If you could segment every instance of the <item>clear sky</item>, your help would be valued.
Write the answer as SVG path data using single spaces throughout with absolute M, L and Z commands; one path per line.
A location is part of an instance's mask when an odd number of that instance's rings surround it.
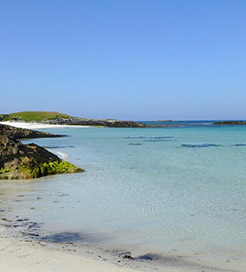
M 0 113 L 5 113 L 28 110 L 54 110 L 82 117 L 101 118 L 112 118 L 140 120 L 173 119 L 173 120 L 204 119 L 246 119 L 246 0 L 240 0 L 76 0 L 0 0 Z

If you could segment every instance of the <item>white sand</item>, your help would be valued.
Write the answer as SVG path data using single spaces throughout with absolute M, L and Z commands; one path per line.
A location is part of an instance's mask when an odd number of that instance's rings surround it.
M 88 128 L 92 126 L 87 126 L 69 125 L 58 125 L 44 124 L 33 122 L 16 122 L 6 121 L 2 121 L 0 124 L 9 125 L 14 127 L 30 129 L 37 129 L 54 128 L 58 128 L 75 127 L 79 127 Z

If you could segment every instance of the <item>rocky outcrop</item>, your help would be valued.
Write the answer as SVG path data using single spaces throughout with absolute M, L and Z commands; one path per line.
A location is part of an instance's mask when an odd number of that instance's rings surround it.
M 145 127 L 145 125 L 141 123 L 133 121 L 128 121 L 109 119 L 95 119 L 77 118 L 58 118 L 54 120 L 47 120 L 42 122 L 42 123 L 49 124 L 69 125 L 73 125 L 92 126 L 96 126 L 115 127 Z
M 57 135 L 45 132 L 36 131 L 28 129 L 18 128 L 12 126 L 0 124 L 0 134 L 10 136 L 16 139 L 33 138 L 39 138 L 58 137 L 63 137 L 66 135 Z
M 214 125 L 246 125 L 246 121 L 219 121 L 221 122 L 216 122 L 212 124 Z
M 70 163 L 62 160 L 58 157 L 52 153 L 41 147 L 35 144 L 22 144 L 21 142 L 6 134 L 0 134 L 0 179 L 26 179 L 37 178 L 43 176 L 57 174 L 82 172 L 82 169 L 77 167 Z

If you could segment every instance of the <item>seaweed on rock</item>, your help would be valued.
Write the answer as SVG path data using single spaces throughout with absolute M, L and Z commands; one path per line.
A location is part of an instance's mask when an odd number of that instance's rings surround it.
M 81 172 L 84 170 L 77 167 L 72 164 L 61 159 L 59 157 L 45 149 L 35 144 L 23 144 L 18 140 L 8 135 L 4 134 L 0 136 L 0 179 L 27 179 L 36 178 L 48 175 L 60 174 L 67 173 L 74 173 Z

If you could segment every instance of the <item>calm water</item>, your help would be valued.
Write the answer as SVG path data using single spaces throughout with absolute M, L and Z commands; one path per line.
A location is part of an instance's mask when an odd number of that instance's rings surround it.
M 51 139 L 36 139 L 31 141 L 49 148 L 53 152 L 58 153 L 75 164 L 84 168 L 87 172 L 80 174 L 62 175 L 47 177 L 32 181 L 4 183 L 1 188 L 1 192 L 15 197 L 20 193 L 25 196 L 24 201 L 10 204 L 14 212 L 43 223 L 42 229 L 47 232 L 72 231 L 85 233 L 100 243 L 165 252 L 171 251 L 191 256 L 197 253 L 210 257 L 214 254 L 226 259 L 244 260 L 246 248 L 246 126 L 201 126 L 199 127 L 167 128 L 65 128 L 45 130 L 51 132 L 71 135 L 70 137 Z

